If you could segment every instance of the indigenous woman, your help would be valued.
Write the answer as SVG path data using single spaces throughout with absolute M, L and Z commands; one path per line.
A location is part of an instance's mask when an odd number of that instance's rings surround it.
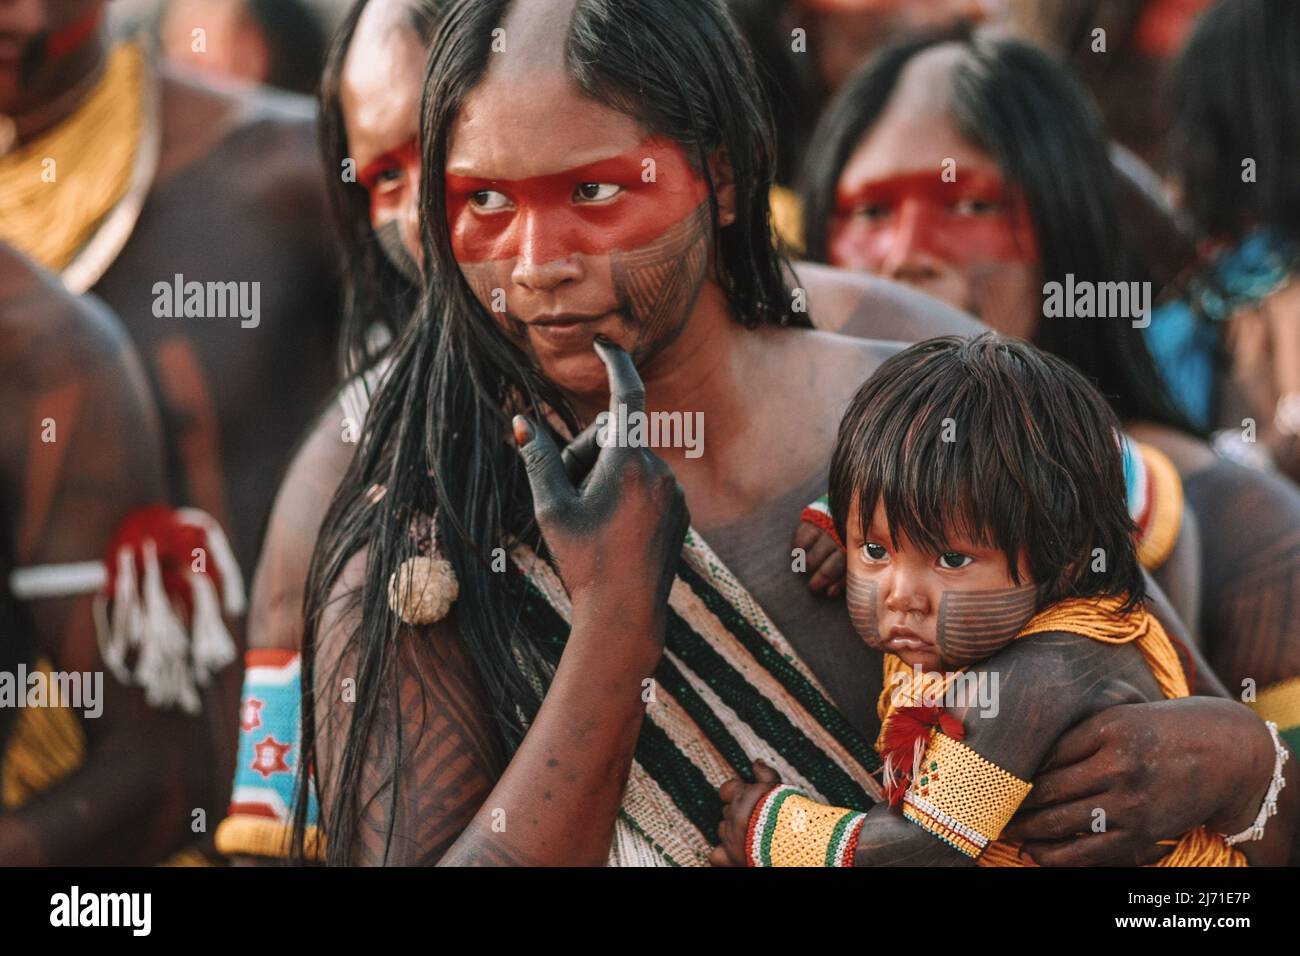
M 294 832 L 300 850 L 309 850 L 308 794 L 320 797 L 320 830 L 330 862 L 557 863 L 704 863 L 721 816 L 715 787 L 759 757 L 812 793 L 859 802 L 877 797 L 870 746 L 881 661 L 854 636 L 840 609 L 811 595 L 789 565 L 789 515 L 823 487 L 838 414 L 885 350 L 802 327 L 767 227 L 774 150 L 752 67 L 718 0 L 461 0 L 450 9 L 435 41 L 423 100 L 421 234 L 427 293 L 415 318 L 393 344 L 354 459 L 325 521 L 309 581 L 303 661 L 304 739 Z M 1255 817 L 1275 754 L 1263 722 L 1232 701 L 1193 699 L 1110 710 L 1069 735 L 1113 771 L 1129 759 L 1131 736 L 1154 734 L 1163 746 L 1140 757 L 1162 783 L 1154 793 L 1108 795 L 1136 809 L 1100 846 L 1060 845 L 1058 860 L 1142 860 L 1192 820 L 1238 830 Z M 704 455 L 629 441 L 565 443 L 605 411 L 620 415 L 701 413 L 710 430 Z M 1228 738 L 1211 775 L 1204 741 Z M 1114 771 L 1088 780 L 1136 779 Z
M 304 593 L 311 551 L 329 502 L 352 457 L 386 347 L 401 332 L 418 300 L 420 279 L 417 203 L 420 184 L 418 133 L 420 84 L 430 41 L 445 3 L 441 0 L 359 0 L 344 18 L 331 48 L 321 86 L 322 157 L 332 185 L 329 193 L 341 246 L 343 309 L 341 364 L 349 379 L 303 442 L 276 497 L 251 595 L 239 748 L 230 814 L 218 830 L 218 848 L 230 855 L 279 857 L 288 847 L 275 837 L 286 832 L 294 771 L 298 764 L 299 664 Z
M 231 854 L 280 855 L 287 847 L 281 839 L 287 814 L 287 793 L 268 799 L 269 784 L 286 787 L 297 761 L 298 653 L 302 638 L 302 606 L 311 552 L 331 497 L 351 460 L 372 393 L 384 366 L 381 350 L 404 328 L 418 298 L 420 248 L 415 214 L 421 173 L 415 143 L 426 50 L 444 4 L 435 0 L 359 0 L 339 27 L 322 83 L 321 121 L 326 165 L 333 183 L 330 194 L 342 240 L 344 305 L 343 366 L 351 377 L 301 446 L 277 498 L 252 591 L 248 625 L 248 672 L 241 712 L 240 750 L 230 814 L 217 835 L 220 848 Z M 800 264 L 798 279 L 812 317 L 820 327 L 875 338 L 914 338 L 977 328 L 954 310 L 898 286 L 810 264 Z M 259 753 L 277 754 L 268 737 L 278 746 L 290 746 L 283 761 L 259 762 Z M 355 183 L 335 171 L 356 171 Z
M 1057 312 L 1051 304 L 1052 287 L 1093 288 L 1134 275 L 1123 261 L 1109 163 L 1097 120 L 1078 86 L 1044 54 L 1015 40 L 925 38 L 884 51 L 849 85 L 821 123 L 805 185 L 806 224 L 810 254 L 837 265 L 893 277 L 968 309 L 1001 331 L 1026 338 L 1065 358 L 1099 384 L 1130 434 L 1160 447 L 1178 469 L 1186 497 L 1200 525 L 1199 609 L 1211 661 L 1231 687 L 1267 687 L 1300 673 L 1300 624 L 1284 608 L 1300 586 L 1300 499 L 1285 483 L 1220 460 L 1192 434 L 1165 391 L 1140 334 L 1141 313 L 1105 316 Z

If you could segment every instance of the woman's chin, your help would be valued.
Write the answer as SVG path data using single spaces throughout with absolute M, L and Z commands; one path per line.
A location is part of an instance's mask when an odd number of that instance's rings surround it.
M 543 376 L 564 392 L 579 397 L 599 396 L 608 394 L 608 375 L 604 365 L 594 349 L 580 352 L 569 350 L 555 352 L 548 349 L 534 351 Z

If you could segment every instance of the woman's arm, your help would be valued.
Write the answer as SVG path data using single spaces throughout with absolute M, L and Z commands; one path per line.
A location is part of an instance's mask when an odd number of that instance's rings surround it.
M 426 660 L 408 631 L 399 645 L 397 693 L 380 707 L 407 730 L 418 714 L 420 722 L 413 755 L 394 753 L 390 726 L 374 728 L 368 737 L 360 862 L 407 860 L 455 865 L 604 865 L 644 714 L 641 689 L 662 655 L 668 595 L 689 519 L 680 487 L 666 464 L 646 448 L 601 447 L 589 476 L 575 486 L 550 435 L 519 417 L 514 428 L 528 472 L 537 520 L 573 605 L 571 632 L 545 699 L 524 740 L 490 789 L 487 714 L 450 637 L 433 642 L 443 656 Z M 318 680 L 316 721 L 322 729 L 324 819 L 330 821 L 336 795 L 330 782 L 346 736 L 346 707 L 330 687 Z M 356 600 L 338 600 L 336 618 L 322 622 L 322 674 L 348 674 L 348 635 L 356 631 Z M 597 343 L 610 374 L 611 406 L 644 409 L 644 390 L 629 357 L 619 349 Z M 352 588 L 345 581 L 340 595 L 357 593 L 356 582 L 364 576 L 364 554 L 352 560 Z M 388 781 L 396 772 L 403 797 L 394 811 Z
M 1024 781 L 1032 779 L 1059 734 L 1085 714 L 1114 701 L 1140 700 L 1157 690 L 1136 648 L 1111 646 L 1074 634 L 1052 633 L 1018 641 L 966 672 L 979 689 L 974 700 L 960 701 L 945 710 L 963 725 L 962 743 L 1010 775 Z M 868 811 L 858 835 L 854 866 L 973 866 L 975 860 L 904 817 L 901 812 L 880 804 Z M 756 784 L 728 781 L 720 794 L 728 805 L 719 831 L 723 846 L 710 857 L 718 865 L 744 862 L 743 836 L 757 800 L 777 782 L 771 771 L 755 766 Z
M 1154 844 L 1177 836 L 1198 825 L 1229 835 L 1243 830 L 1253 821 L 1271 781 L 1275 755 L 1272 739 L 1262 721 L 1245 706 L 1223 698 L 1193 697 L 1114 707 L 1095 715 L 1062 736 L 1007 835 L 1021 842 L 1036 862 L 1045 865 L 1125 865 L 1154 863 L 1165 851 Z M 1282 792 L 1277 815 L 1269 821 L 1263 841 L 1239 845 L 1253 865 L 1285 863 L 1296 824 L 1297 805 L 1295 760 L 1285 766 L 1289 785 Z M 1105 805 L 1124 825 L 1104 840 L 1089 832 L 1091 807 Z

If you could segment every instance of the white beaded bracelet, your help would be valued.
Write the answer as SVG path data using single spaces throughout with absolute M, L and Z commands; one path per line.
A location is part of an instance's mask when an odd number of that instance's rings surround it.
M 1279 740 L 1276 722 L 1266 721 L 1266 725 L 1272 737 L 1275 749 L 1275 763 L 1272 781 L 1255 820 L 1249 827 L 1237 834 L 1225 837 L 1225 841 L 1228 846 L 1262 839 L 1268 818 L 1276 814 L 1278 795 L 1286 784 L 1282 767 L 1290 755 L 1289 748 Z

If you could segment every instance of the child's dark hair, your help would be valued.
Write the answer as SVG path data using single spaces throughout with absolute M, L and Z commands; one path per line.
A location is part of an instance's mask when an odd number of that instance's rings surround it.
M 1018 562 L 1023 548 L 1043 606 L 1067 597 L 1127 596 L 1131 607 L 1145 596 L 1143 573 L 1136 556 L 1135 525 L 1128 512 L 1117 419 L 1105 400 L 1087 379 L 1065 362 L 1020 341 L 986 333 L 973 338 L 950 336 L 921 342 L 890 358 L 856 393 L 840 425 L 829 481 L 832 513 L 843 541 L 847 515 L 855 495 L 864 536 L 878 502 L 882 503 L 892 536 L 940 553 L 950 547 L 944 536 L 958 535 L 1005 552 L 1013 579 L 1019 585 Z

